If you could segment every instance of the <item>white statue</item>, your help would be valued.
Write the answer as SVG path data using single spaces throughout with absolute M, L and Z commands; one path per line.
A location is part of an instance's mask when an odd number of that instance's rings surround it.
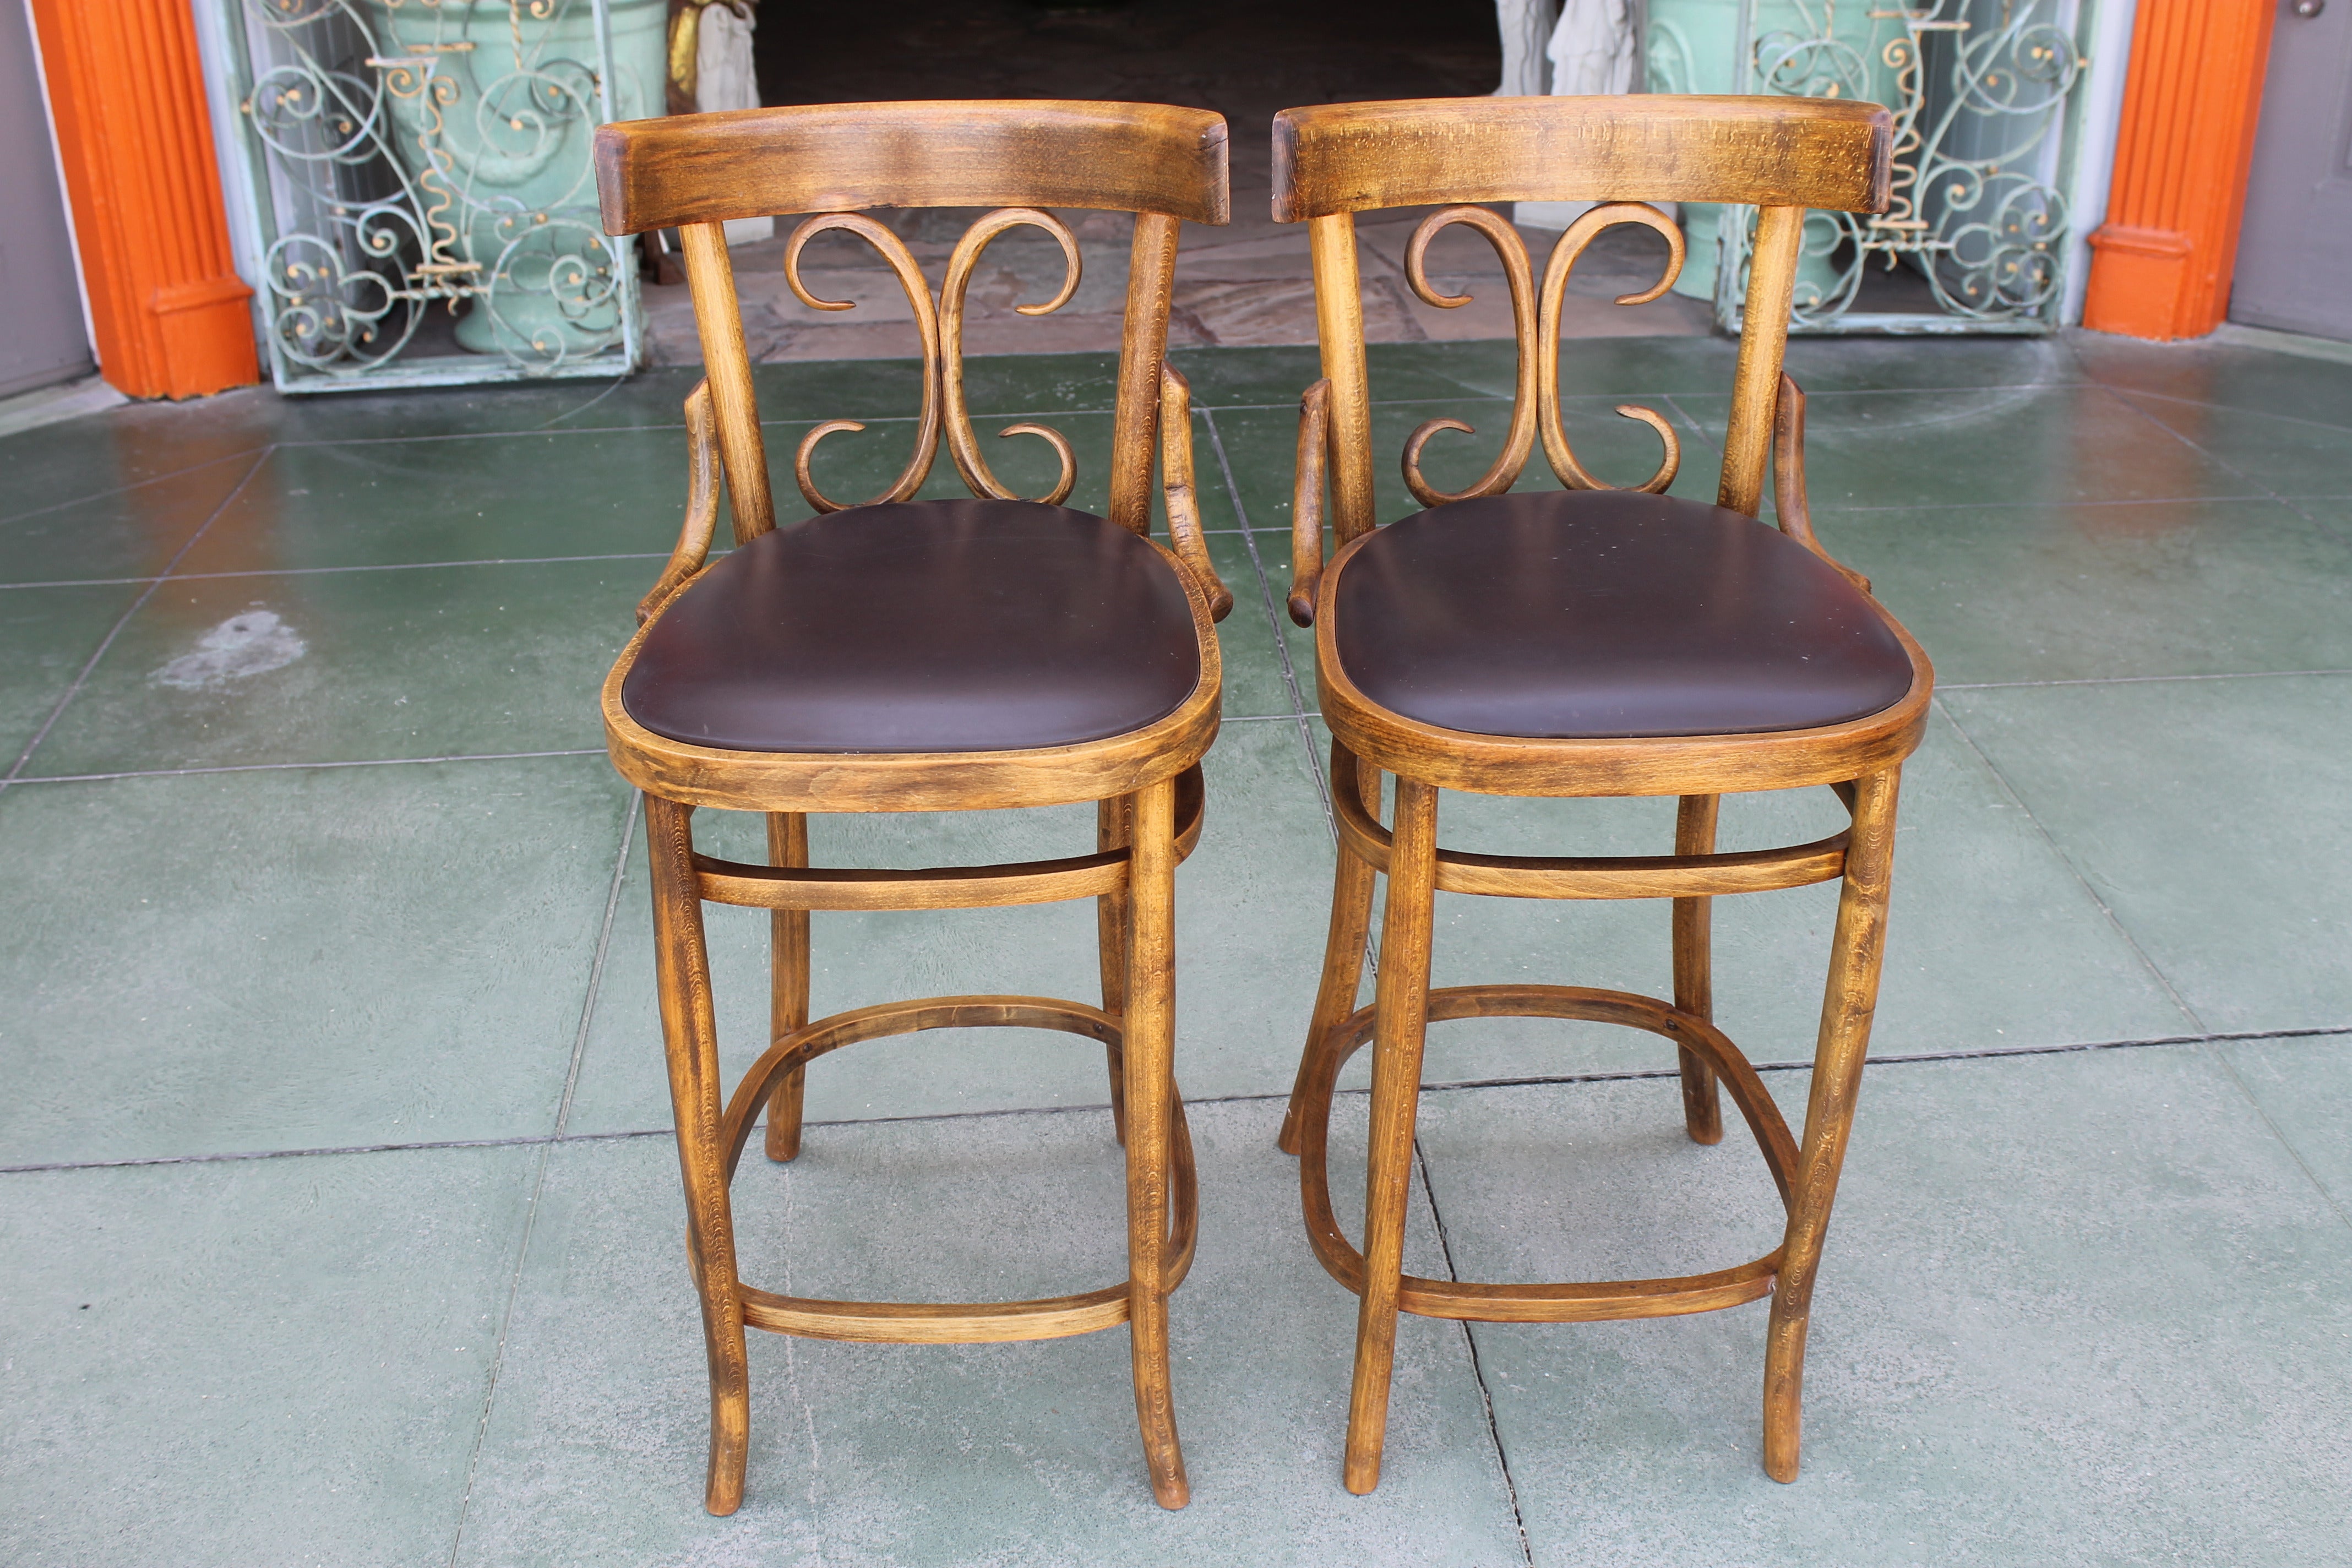
M 1547 92 L 1559 96 L 1622 95 L 1637 89 L 1641 26 L 1646 8 L 1637 0 L 1565 0 L 1544 50 L 1549 66 Z M 1517 203 L 1515 221 L 1532 227 L 1563 230 L 1593 204 L 1587 202 Z

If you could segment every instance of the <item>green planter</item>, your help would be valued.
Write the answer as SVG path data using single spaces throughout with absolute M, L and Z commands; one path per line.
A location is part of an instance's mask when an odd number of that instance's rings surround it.
M 592 0 L 358 0 L 357 7 L 384 57 L 397 153 L 426 210 L 432 252 L 417 273 L 478 288 L 456 330 L 458 342 L 469 351 L 542 363 L 600 351 L 619 339 L 625 282 L 597 221 L 591 146 L 594 127 L 604 119 L 598 79 L 601 56 Z M 627 120 L 663 112 L 667 0 L 609 0 L 614 118 Z
M 1901 20 L 1871 15 L 1895 7 L 1829 0 L 1751 0 L 1751 68 L 1741 69 L 1738 27 L 1741 0 L 1648 0 L 1649 24 L 1645 41 L 1646 90 L 1660 93 L 1728 94 L 1756 92 L 1798 96 L 1834 96 L 1895 106 L 1901 100 L 1895 68 L 1885 58 L 1887 45 L 1908 36 Z M 1680 294 L 1714 300 L 1725 243 L 1720 234 L 1724 210 L 1717 205 L 1685 203 L 1681 216 L 1689 245 L 1686 265 L 1673 288 Z M 1819 216 L 1809 221 L 1796 288 L 1799 309 L 1829 298 L 1839 287 L 1845 271 L 1830 259 L 1844 231 L 1835 220 Z

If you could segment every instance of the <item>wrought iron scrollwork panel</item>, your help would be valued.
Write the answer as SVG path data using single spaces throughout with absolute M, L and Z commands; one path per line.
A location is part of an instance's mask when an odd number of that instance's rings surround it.
M 608 119 L 659 110 L 666 0 L 217 0 L 244 86 L 237 105 L 257 192 L 252 214 L 266 332 L 279 385 L 290 391 L 383 381 L 475 381 L 528 374 L 616 374 L 635 363 L 638 331 L 633 244 L 602 233 L 588 150 L 594 127 Z
M 1740 0 L 1731 91 L 1867 100 L 1885 103 L 1895 117 L 1891 211 L 1876 216 L 1817 212 L 1809 216 L 1790 325 L 1795 331 L 2043 331 L 2055 324 L 2074 216 L 2063 191 L 2070 103 L 2087 67 L 2075 41 L 2087 0 Z M 1708 79 L 1703 48 L 1692 27 L 1699 0 L 1653 0 L 1648 81 L 1652 90 L 1689 90 Z M 1753 236 L 1753 211 L 1727 208 L 1717 218 L 1724 258 L 1715 289 L 1718 319 L 1738 330 Z M 1863 288 L 1871 268 L 1910 271 L 1919 310 L 1862 305 Z

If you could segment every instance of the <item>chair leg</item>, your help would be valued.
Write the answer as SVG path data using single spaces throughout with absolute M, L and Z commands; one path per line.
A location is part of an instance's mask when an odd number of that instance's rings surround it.
M 1795 1480 L 1799 1468 L 1803 1364 L 1811 1294 L 1860 1087 L 1881 973 L 1899 783 L 1899 768 L 1856 781 L 1853 819 L 1802 1143 L 1768 1330 L 1764 1409 L 1764 1463 L 1769 1475 L 1783 1483 Z
M 1097 898 L 1098 956 L 1103 1010 L 1116 1019 L 1124 1011 L 1127 989 L 1129 891 L 1123 889 Z M 1125 847 L 1129 841 L 1132 797 L 1119 796 L 1097 802 L 1097 851 L 1106 852 Z M 1122 1049 L 1118 1043 L 1105 1044 L 1115 1136 L 1122 1145 L 1127 1140 L 1127 1106 Z
M 1297 1155 L 1304 1098 L 1316 1058 L 1330 1031 L 1356 1010 L 1377 875 L 1370 865 L 1351 854 L 1343 842 L 1339 849 L 1324 966 L 1294 1088 L 1276 1143 L 1284 1153 Z M 1360 795 L 1376 820 L 1380 812 L 1381 772 L 1357 763 Z M 1333 742 L 1332 777 L 1341 777 L 1339 743 Z
M 1129 1316 L 1135 1394 L 1142 1443 L 1156 1500 L 1171 1510 L 1186 1505 L 1189 1490 L 1173 1413 L 1168 1319 L 1174 990 L 1174 781 L 1150 785 L 1133 796 L 1123 1062 L 1128 1111 L 1126 1159 L 1130 1274 Z
M 1675 1007 L 1711 1022 L 1711 899 L 1685 898 L 1673 900 L 1672 934 Z M 1721 1142 L 1723 1130 L 1718 1088 L 1713 1069 L 1695 1052 L 1683 1047 L 1678 1054 L 1687 1136 L 1705 1146 Z M 1719 795 L 1681 796 L 1677 812 L 1675 853 L 1679 856 L 1709 855 L 1715 850 Z
M 1436 788 L 1399 775 L 1387 898 L 1378 977 L 1363 1254 L 1364 1268 L 1343 1479 L 1349 1492 L 1367 1495 L 1378 1483 L 1388 1412 L 1426 1012 L 1434 908 Z
M 658 994 L 688 1221 L 688 1258 L 701 1302 L 710 1379 L 711 1429 L 705 1508 L 715 1516 L 731 1514 L 741 1503 L 748 1441 L 748 1364 L 721 1130 L 722 1095 L 701 903 L 692 862 L 691 808 L 648 795 L 646 799 Z
M 805 910 L 772 910 L 772 1039 L 806 1026 L 810 1012 L 810 913 Z M 791 1162 L 800 1151 L 806 1067 L 793 1070 L 775 1084 L 770 1098 L 764 1146 L 768 1159 L 778 1162 Z M 779 867 L 805 868 L 809 863 L 807 820 L 803 813 L 771 813 L 767 817 L 770 864 Z

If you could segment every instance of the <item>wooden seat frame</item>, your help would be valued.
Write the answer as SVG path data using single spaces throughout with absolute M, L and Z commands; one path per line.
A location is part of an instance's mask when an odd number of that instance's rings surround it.
M 738 545 L 773 529 L 775 510 L 722 222 L 734 217 L 813 212 L 787 244 L 786 280 L 814 309 L 850 309 L 810 295 L 798 272 L 803 247 L 828 229 L 856 233 L 883 253 L 906 289 L 925 356 L 925 381 L 914 456 L 878 502 L 910 500 L 928 476 L 942 437 L 974 495 L 1009 500 L 973 441 L 961 372 L 964 290 L 986 244 L 1013 226 L 1041 227 L 1062 244 L 1068 271 L 1055 299 L 1017 309 L 1040 315 L 1068 300 L 1080 279 L 1077 242 L 1048 207 L 1121 209 L 1136 214 L 1109 468 L 1108 518 L 1160 549 L 1183 585 L 1199 646 L 1199 682 L 1175 710 L 1131 732 L 1066 746 L 983 752 L 814 754 L 715 750 L 655 734 L 632 720 L 621 691 L 646 630 L 625 649 L 603 689 L 603 714 L 614 766 L 645 794 L 660 1004 L 688 1210 L 689 1266 L 702 1302 L 713 1411 L 706 1507 L 726 1515 L 742 1500 L 749 1417 L 746 1326 L 825 1339 L 929 1343 L 1042 1340 L 1129 1324 L 1139 1426 L 1155 1498 L 1172 1510 L 1189 1496 L 1170 1389 L 1167 1299 L 1189 1269 L 1197 1231 L 1197 1179 L 1173 1070 L 1173 870 L 1198 840 L 1202 802 L 1200 761 L 1218 731 L 1221 669 L 1213 623 L 1233 603 L 1210 564 L 1195 507 L 1188 389 L 1163 357 L 1179 221 L 1227 222 L 1226 127 L 1215 114 L 1146 104 L 1028 101 L 842 105 L 753 110 L 607 125 L 597 133 L 596 158 L 605 227 L 615 235 L 678 226 L 708 374 L 687 401 L 692 488 L 680 542 L 638 615 L 646 628 L 704 569 L 723 479 Z M 1129 1277 L 1108 1287 L 1052 1299 L 969 1305 L 825 1300 L 772 1294 L 740 1280 L 728 1186 L 762 1107 L 771 1160 L 796 1157 L 807 1064 L 844 1045 L 923 1029 L 1013 1026 L 1081 1034 L 1106 1047 L 1115 1130 L 1125 1145 Z M 1102 1005 L 1030 996 L 950 995 L 809 1018 L 811 910 L 955 909 L 1096 899 Z M 811 868 L 806 822 L 810 813 L 973 810 L 1096 801 L 1096 853 L 1029 864 L 903 870 Z M 705 900 L 772 910 L 772 1046 L 723 1097 L 701 910 Z M 938 300 L 895 232 L 852 209 L 887 206 L 992 207 L 956 247 Z M 765 814 L 770 865 L 729 863 L 696 852 L 689 817 L 701 805 Z M 834 419 L 810 431 L 794 464 L 801 490 L 818 512 L 842 510 L 815 485 L 809 457 L 818 440 L 858 423 Z M 1044 437 L 1063 460 L 1055 505 L 1076 480 L 1070 445 L 1050 428 L 1024 423 L 1003 432 Z M 1173 549 L 1150 541 L 1155 450 Z
M 1886 710 L 1843 723 L 1792 731 L 1656 738 L 1530 739 L 1443 730 L 1381 707 L 1355 687 L 1337 655 L 1338 578 L 1374 530 L 1371 426 L 1352 214 L 1384 207 L 1436 205 L 1408 247 L 1408 281 L 1433 306 L 1467 303 L 1433 289 L 1423 268 L 1429 240 L 1450 224 L 1475 227 L 1498 252 L 1511 289 L 1519 358 L 1511 425 L 1500 457 L 1465 491 L 1438 491 L 1419 471 L 1426 441 L 1461 422 L 1432 419 L 1412 434 L 1402 458 L 1407 486 L 1424 507 L 1509 490 L 1537 443 L 1568 489 L 1606 489 L 1577 460 L 1562 425 L 1558 378 L 1562 295 L 1577 256 L 1606 226 L 1638 222 L 1665 237 L 1671 255 L 1659 282 L 1621 304 L 1656 299 L 1680 272 L 1685 238 L 1659 209 L 1624 198 L 1736 204 L 1759 209 L 1717 504 L 1755 518 L 1770 460 L 1780 528 L 1828 561 L 1811 529 L 1803 490 L 1803 398 L 1781 367 L 1806 209 L 1883 212 L 1888 207 L 1891 121 L 1882 107 L 1832 100 L 1638 97 L 1417 100 L 1288 110 L 1275 122 L 1275 216 L 1309 226 L 1324 378 L 1302 400 L 1295 511 L 1293 619 L 1315 626 L 1320 711 L 1330 728 L 1339 854 L 1324 970 L 1280 1145 L 1298 1156 L 1308 1238 L 1327 1270 L 1360 1298 L 1344 1479 L 1359 1494 L 1379 1482 L 1398 1312 L 1487 1321 L 1578 1321 L 1708 1311 L 1771 1295 L 1764 1396 L 1764 1467 L 1783 1482 L 1798 1474 L 1801 1372 L 1813 1284 L 1859 1087 L 1879 976 L 1900 766 L 1920 740 L 1934 677 L 1926 654 L 1880 609 L 1913 664 L 1908 690 Z M 1781 1244 L 1761 1258 L 1695 1277 L 1600 1283 L 1486 1284 L 1409 1277 L 1401 1263 L 1426 1022 L 1495 1016 L 1582 1019 L 1646 1029 L 1675 1043 L 1688 1136 L 1705 1145 L 1721 1139 L 1718 1085 L 1727 1089 L 1757 1140 L 1789 1215 Z M 1843 879 L 1803 1139 L 1794 1139 L 1750 1064 L 1711 1021 L 1710 900 Z M 1674 1000 L 1559 985 L 1495 984 L 1429 989 L 1433 901 L 1437 890 L 1527 899 L 1672 899 Z M 1444 790 L 1524 796 L 1678 795 L 1675 854 L 1643 858 L 1522 858 L 1455 853 L 1436 844 L 1437 797 Z M 1722 794 L 1830 785 L 1851 814 L 1847 829 L 1813 844 L 1729 855 L 1714 850 Z M 1364 1247 L 1352 1247 L 1333 1217 L 1324 1162 L 1334 1082 L 1343 1064 L 1369 1040 L 1374 1046 Z M 1559 239 L 1538 287 L 1518 233 L 1480 202 L 1593 201 Z M 1389 877 L 1374 1004 L 1356 1006 L 1377 875 Z M 1681 459 L 1674 427 L 1651 409 L 1618 408 L 1658 432 L 1666 455 L 1642 489 L 1664 492 Z M 1395 776 L 1393 827 L 1380 825 L 1383 773 Z M 1339 555 L 1323 564 L 1327 479 Z

